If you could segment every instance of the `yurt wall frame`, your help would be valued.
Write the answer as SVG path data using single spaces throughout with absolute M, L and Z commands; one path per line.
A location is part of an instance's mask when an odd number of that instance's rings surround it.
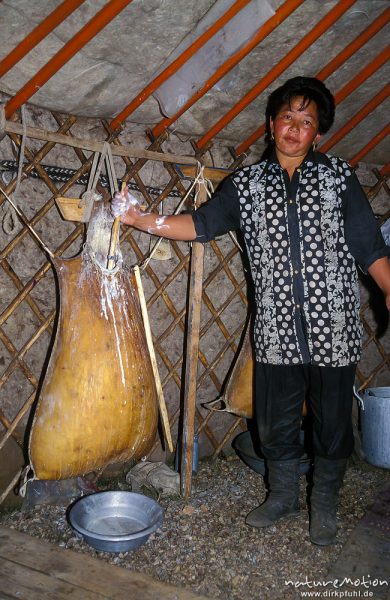
M 192 448 L 195 430 L 199 435 L 204 454 L 216 457 L 226 448 L 238 431 L 246 429 L 245 420 L 230 414 L 206 410 L 201 404 L 219 397 L 228 371 L 238 347 L 248 312 L 247 279 L 238 248 L 229 235 L 205 245 L 170 242 L 173 259 L 170 264 L 150 261 L 145 268 L 143 275 L 156 352 L 172 430 L 176 439 L 179 421 L 183 424 L 185 452 L 182 461 L 182 492 L 187 497 L 191 490 Z M 31 359 L 35 344 L 48 350 L 56 313 L 54 306 L 34 293 L 42 281 L 51 275 L 52 266 L 44 251 L 28 230 L 26 223 L 37 230 L 57 257 L 81 244 L 85 226 L 80 223 L 67 224 L 66 235 L 57 246 L 57 237 L 47 223 L 64 224 L 54 203 L 57 197 L 72 194 L 79 179 L 90 171 L 94 153 L 102 149 L 102 140 L 82 139 L 71 133 L 72 128 L 83 128 L 82 120 L 52 112 L 50 118 L 58 128 L 54 133 L 12 121 L 1 122 L 1 137 L 17 152 L 26 135 L 21 190 L 34 170 L 50 195 L 43 204 L 35 203 L 33 197 L 24 205 L 17 196 L 15 201 L 24 214 L 23 223 L 18 223 L 0 253 L 0 274 L 6 290 L 0 316 L 0 341 L 4 351 L 4 369 L 0 377 L 0 420 L 4 433 L 0 441 L 0 454 L 11 436 L 23 449 L 25 445 L 25 429 L 36 395 L 42 371 Z M 176 164 L 185 164 L 192 180 L 193 173 L 202 159 L 200 153 L 191 156 L 172 153 L 162 150 L 168 137 L 164 134 L 155 140 L 152 135 L 146 149 L 123 145 L 120 139 L 121 129 L 114 130 L 103 120 L 100 134 L 109 143 L 121 174 L 120 179 L 136 185 L 148 210 L 159 211 L 162 205 L 170 212 L 187 192 L 188 182 L 180 176 Z M 367 299 L 362 305 L 362 317 L 365 330 L 364 354 L 374 347 L 378 359 L 370 363 L 369 369 L 359 366 L 358 377 L 362 388 L 371 384 L 379 373 L 390 366 L 388 350 L 377 335 Z M 44 166 L 45 159 L 59 144 L 74 149 L 74 161 L 81 164 L 61 186 L 56 186 Z M 125 249 L 132 263 L 142 263 L 149 251 L 149 236 L 123 226 L 121 236 L 121 247 Z M 158 194 L 151 195 L 142 170 L 151 163 L 160 165 L 165 182 Z M 21 340 L 14 336 L 9 324 L 22 311 L 31 315 L 29 335 Z M 374 172 L 376 183 L 366 190 L 371 200 L 384 193 L 390 199 L 385 173 Z M 32 245 L 41 258 L 39 266 L 32 271 L 20 269 L 20 257 L 29 260 L 28 248 Z M 7 399 L 7 385 L 14 376 L 19 382 L 20 394 Z M 1 185 L 8 196 L 14 193 L 17 182 L 16 172 L 9 182 Z M 149 456 L 161 449 L 159 437 Z M 381 216 L 381 222 L 390 217 L 390 210 L 386 209 Z M 214 173 L 217 181 L 226 174 L 216 169 Z M 18 472 L 8 487 L 8 491 L 17 482 Z M 107 190 L 100 187 L 99 191 L 108 199 Z M 0 194 L 0 206 L 6 203 L 4 195 Z M 208 176 L 213 177 L 213 170 L 208 169 Z M 206 199 L 203 187 L 201 201 Z M 231 166 L 238 167 L 237 158 Z
M 173 320 L 160 335 L 154 335 L 154 342 L 160 365 L 164 365 L 163 388 L 173 380 L 177 387 L 177 398 L 169 403 L 171 426 L 175 426 L 179 416 L 181 393 L 185 413 L 184 422 L 185 452 L 182 459 L 183 473 L 188 472 L 186 494 L 190 489 L 192 458 L 192 445 L 195 429 L 195 418 L 198 422 L 197 433 L 207 436 L 214 456 L 218 454 L 242 420 L 232 417 L 227 431 L 217 436 L 209 425 L 215 414 L 196 406 L 196 389 L 209 377 L 216 388 L 212 399 L 221 391 L 222 377 L 215 370 L 218 360 L 230 350 L 231 358 L 236 351 L 243 321 L 232 334 L 221 319 L 221 315 L 235 296 L 239 296 L 245 316 L 246 310 L 245 279 L 237 281 L 228 263 L 239 252 L 234 246 L 226 257 L 215 241 L 215 254 L 219 262 L 202 285 L 203 245 L 194 243 L 184 254 L 178 243 L 171 242 L 179 264 L 162 280 L 150 262 L 145 270 L 145 274 L 155 286 L 155 291 L 148 298 L 149 311 L 157 300 L 162 299 Z M 19 427 L 26 422 L 39 386 L 40 373 L 34 373 L 24 358 L 45 330 L 52 335 L 55 310 L 46 316 L 30 293 L 53 267 L 45 255 L 44 263 L 26 283 L 18 275 L 9 258 L 12 252 L 30 233 L 27 227 L 39 228 L 40 222 L 53 207 L 57 196 L 65 196 L 80 177 L 90 171 L 93 154 L 87 158 L 85 151 L 99 152 L 102 148 L 102 142 L 77 138 L 67 133 L 77 120 L 52 113 L 60 128 L 55 133 L 9 121 L 3 123 L 3 130 L 16 147 L 20 148 L 23 133 L 28 139 L 24 152 L 26 161 L 23 166 L 22 179 L 26 180 L 32 169 L 36 171 L 51 193 L 49 200 L 31 217 L 26 214 L 25 208 L 18 204 L 24 215 L 20 230 L 2 250 L 1 259 L 2 268 L 17 292 L 0 316 L 0 339 L 9 354 L 9 362 L 0 379 L 0 389 L 5 389 L 5 385 L 15 371 L 19 371 L 34 390 L 25 398 L 16 400 L 14 408 L 7 411 L 0 404 L 0 420 L 6 431 L 0 443 L 0 452 L 11 435 L 22 446 L 26 443 Z M 114 156 L 123 158 L 126 173 L 120 178 L 125 181 L 133 179 L 141 192 L 149 210 L 154 210 L 175 188 L 182 199 L 188 190 L 174 167 L 174 163 L 195 167 L 201 163 L 194 157 L 161 152 L 161 146 L 166 137 L 162 136 L 144 149 L 124 146 L 118 141 L 119 131 L 113 132 L 106 123 L 103 123 Z M 72 147 L 82 165 L 69 180 L 58 189 L 40 164 L 56 143 Z M 21 347 L 7 335 L 4 325 L 25 302 L 39 323 L 32 336 Z M 169 174 L 169 181 L 156 200 L 151 198 L 139 172 L 147 161 L 160 161 Z M 194 288 L 189 295 L 189 307 L 190 323 L 186 326 L 186 305 L 178 311 L 166 289 L 183 271 L 189 275 Z M 188 330 L 184 386 L 182 390 L 182 346 L 173 363 L 163 348 L 164 339 L 169 337 L 177 327 L 182 332 Z M 212 362 L 198 348 L 199 340 L 214 322 L 219 327 L 226 342 Z M 225 271 L 233 286 L 232 292 L 222 306 L 215 307 L 207 292 L 208 286 L 221 271 Z M 61 256 L 67 248 L 83 236 L 84 226 L 75 222 L 74 228 L 62 244 L 52 250 L 55 256 Z M 120 244 L 129 243 L 137 262 L 141 262 L 146 254 L 135 241 L 131 228 L 123 228 Z M 212 315 L 200 331 L 200 296 Z M 14 192 L 17 181 L 16 175 L 3 189 L 9 197 Z M 31 151 L 28 142 L 32 139 L 44 141 L 38 152 Z M 197 377 L 198 359 L 204 371 Z M 157 439 L 152 453 L 161 443 Z M 3 194 L 0 203 L 7 202 Z M 100 189 L 102 193 L 107 195 L 107 190 Z

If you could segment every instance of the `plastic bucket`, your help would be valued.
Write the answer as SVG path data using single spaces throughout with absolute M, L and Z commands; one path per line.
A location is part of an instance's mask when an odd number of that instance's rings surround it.
M 355 390 L 355 394 L 359 401 L 361 413 L 362 447 L 367 461 L 374 466 L 390 469 L 390 387 L 380 387 L 376 388 L 368 388 L 358 394 Z

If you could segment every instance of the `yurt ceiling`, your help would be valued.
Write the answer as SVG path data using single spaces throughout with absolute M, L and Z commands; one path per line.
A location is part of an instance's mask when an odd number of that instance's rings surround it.
M 17 119 L 20 106 L 29 104 L 79 116 L 106 118 L 115 129 L 125 121 L 143 126 L 157 137 L 166 130 L 192 140 L 200 152 L 216 139 L 226 144 L 236 156 L 263 149 L 263 117 L 267 95 L 287 78 L 300 74 L 322 78 L 337 98 L 337 117 L 332 130 L 323 140 L 323 150 L 338 154 L 355 163 L 362 161 L 383 166 L 388 164 L 389 60 L 390 5 L 388 0 L 196 0 L 64 0 L 1 0 L 0 5 L 0 91 L 4 93 L 6 119 Z

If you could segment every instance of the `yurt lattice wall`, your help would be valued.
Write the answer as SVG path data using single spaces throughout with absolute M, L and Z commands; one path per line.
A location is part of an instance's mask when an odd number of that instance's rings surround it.
M 2 228 L 1 283 L 2 287 L 1 336 L 3 370 L 0 383 L 2 399 L 0 417 L 5 434 L 1 442 L 2 448 L 10 435 L 22 446 L 26 444 L 25 429 L 36 394 L 53 331 L 56 309 L 55 283 L 50 261 L 39 243 L 2 196 Z M 202 409 L 201 404 L 217 397 L 238 345 L 246 315 L 246 283 L 239 251 L 231 240 L 225 238 L 211 243 L 206 247 L 202 299 L 203 305 L 200 332 L 196 426 L 201 438 L 202 453 L 217 455 L 231 438 L 241 420 Z M 57 256 L 70 257 L 79 251 L 83 238 L 83 225 L 62 220 L 55 204 L 55 196 L 79 197 L 86 187 L 75 183 L 89 173 L 92 157 L 91 152 L 27 138 L 21 184 L 16 191 L 17 173 L 9 169 L 3 172 L 3 189 L 22 210 L 26 222 L 32 226 L 46 246 Z M 188 277 L 190 266 L 190 244 L 169 241 L 170 260 L 165 261 L 152 259 L 145 268 L 143 278 L 163 389 L 175 439 L 181 402 L 184 339 Z M 172 162 L 115 157 L 118 178 L 126 178 L 138 197 L 149 209 L 171 213 L 185 195 L 191 181 L 181 181 Z M 123 227 L 121 246 L 128 264 L 141 263 L 150 251 L 151 241 L 148 235 Z M 92 137 L 90 129 L 73 118 L 52 113 L 49 126 L 56 124 L 58 133 Z M 21 141 L 20 136 L 11 134 L 2 140 L 2 155 L 8 158 L 17 156 Z M 99 132 L 93 122 L 93 131 L 98 139 L 107 134 L 107 124 L 102 124 Z M 53 180 L 60 176 L 46 165 L 61 167 L 64 184 Z M 161 141 L 148 146 L 150 151 L 160 149 Z M 107 189 L 99 188 L 103 195 L 109 196 Z M 152 452 L 160 447 L 157 439 Z M 39 113 L 31 118 L 39 122 Z
M 338 111 L 334 130 L 320 145 L 320 151 L 334 151 L 355 166 L 381 224 L 390 216 L 390 193 L 386 180 L 390 171 L 388 162 L 379 171 L 359 164 L 385 145 L 390 126 L 384 121 L 389 93 L 384 70 L 390 54 L 385 41 L 390 19 L 390 10 L 385 2 L 364 3 L 364 12 L 357 0 L 341 0 L 331 3 L 313 3 L 307 0 L 274 1 L 275 10 L 245 44 L 224 60 L 178 112 L 155 123 L 150 134 L 128 122 L 133 113 L 196 52 L 249 3 L 245 0 L 238 0 L 166 68 L 139 83 L 141 91 L 125 105 L 110 123 L 29 107 L 24 121 L 18 111 L 43 87 L 50 86 L 55 75 L 63 75 L 81 49 L 98 39 L 105 27 L 117 27 L 119 18 L 149 32 L 149 23 L 131 1 L 109 2 L 99 11 L 93 2 L 81 8 L 61 45 L 42 67 L 34 64 L 28 80 L 4 98 L 7 122 L 0 122 L 1 186 L 23 212 L 22 222 L 0 193 L 1 228 L 0 283 L 0 460 L 8 443 L 26 449 L 26 429 L 50 348 L 56 312 L 55 280 L 50 259 L 26 226 L 27 221 L 55 256 L 71 257 L 79 251 L 83 240 L 84 224 L 62 220 L 54 200 L 59 196 L 80 197 L 86 186 L 95 150 L 101 149 L 103 139 L 111 143 L 114 153 L 126 145 L 137 146 L 137 153 L 113 157 L 118 178 L 125 178 L 144 205 L 157 212 L 173 213 L 194 179 L 180 178 L 174 163 L 189 162 L 195 170 L 196 158 L 215 167 L 234 168 L 257 161 L 263 147 L 256 147 L 266 128 L 258 120 L 269 92 L 283 80 L 303 72 L 320 78 L 334 91 Z M 209 411 L 201 405 L 218 397 L 239 343 L 247 312 L 247 279 L 239 249 L 228 235 L 202 248 L 174 241 L 164 247 L 171 256 L 168 261 L 152 259 L 142 273 L 157 357 L 174 440 L 177 436 L 179 416 L 185 415 L 193 430 L 199 431 L 201 453 L 214 456 L 230 449 L 230 440 L 246 422 L 229 414 Z M 364 353 L 357 373 L 360 386 L 389 385 L 389 335 L 385 333 L 388 318 L 380 292 L 365 279 L 362 288 L 363 303 Z M 5 49 L 0 65 L 0 77 L 9 86 L 14 70 L 40 44 L 84 2 L 63 3 L 27 32 L 16 31 L 16 42 Z M 142 263 L 151 249 L 150 236 L 122 227 L 122 248 L 127 265 Z M 242 63 L 251 76 L 223 98 L 221 106 L 212 103 L 216 84 Z M 194 109 L 199 110 L 201 129 L 185 143 L 173 135 L 179 120 Z M 244 116 L 238 140 L 231 125 L 238 115 Z M 223 130 L 225 142 L 218 153 L 215 138 Z M 20 186 L 16 175 L 20 158 L 24 159 Z M 96 141 L 91 145 L 75 144 L 75 138 Z M 155 457 L 161 449 L 158 438 L 150 455 Z M 187 302 L 189 283 L 196 291 Z M 62 81 L 58 88 L 65 98 L 67 90 Z M 226 149 L 231 135 L 234 148 Z M 23 130 L 26 144 L 21 153 Z M 108 198 L 107 187 L 99 190 Z
M 17 165 L 22 136 L 9 133 L 1 141 L 1 157 L 13 161 L 3 164 L 2 187 L 20 208 L 24 216 L 22 222 L 2 196 L 1 308 L 0 329 L 2 374 L 0 381 L 1 391 L 0 418 L 3 430 L 0 452 L 11 436 L 24 450 L 26 445 L 26 428 L 47 357 L 56 313 L 55 283 L 51 263 L 42 247 L 27 228 L 26 223 L 31 225 L 48 248 L 57 256 L 70 257 L 78 252 L 83 241 L 84 225 L 62 220 L 54 200 L 58 196 L 81 197 L 94 153 L 62 144 L 26 138 L 21 182 L 17 189 Z M 247 313 L 247 281 L 240 252 L 228 235 L 205 246 L 201 319 L 199 331 L 198 372 L 196 384 L 195 429 L 199 431 L 202 453 L 214 456 L 229 448 L 233 436 L 246 426 L 244 420 L 228 414 L 206 410 L 202 405 L 219 395 L 240 340 Z M 187 291 L 191 265 L 189 243 L 169 242 L 165 249 L 171 256 L 168 261 L 150 259 L 143 273 L 143 277 L 154 341 L 169 417 L 175 441 L 183 398 L 183 353 L 185 349 Z M 149 210 L 172 213 L 184 196 L 193 178 L 181 180 L 173 161 L 184 159 L 191 147 L 162 137 L 150 144 L 143 138 L 144 149 L 165 152 L 166 161 L 144 158 L 114 157 L 118 179 L 126 179 L 134 193 Z M 364 354 L 357 374 L 362 387 L 380 382 L 385 385 L 389 370 L 388 336 L 377 337 L 378 329 L 365 288 L 362 315 L 365 331 Z M 111 132 L 107 124 L 77 119 L 71 116 L 34 111 L 29 114 L 29 125 L 39 126 L 43 122 L 59 134 L 99 140 L 105 137 L 116 147 L 127 143 L 126 130 L 119 135 Z M 374 209 L 383 223 L 389 216 L 389 189 L 383 174 L 365 169 L 362 178 Z M 128 264 L 142 263 L 151 250 L 151 237 L 124 226 L 121 237 L 121 246 Z M 159 436 L 150 455 L 162 448 Z M 100 186 L 101 193 L 108 199 L 108 189 Z

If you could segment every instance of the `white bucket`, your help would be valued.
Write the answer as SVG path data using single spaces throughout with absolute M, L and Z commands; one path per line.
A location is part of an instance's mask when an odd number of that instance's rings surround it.
M 390 469 L 390 387 L 379 387 L 375 388 L 368 388 L 358 394 L 355 390 L 355 394 L 359 401 L 361 412 L 362 446 L 367 461 L 374 466 Z

